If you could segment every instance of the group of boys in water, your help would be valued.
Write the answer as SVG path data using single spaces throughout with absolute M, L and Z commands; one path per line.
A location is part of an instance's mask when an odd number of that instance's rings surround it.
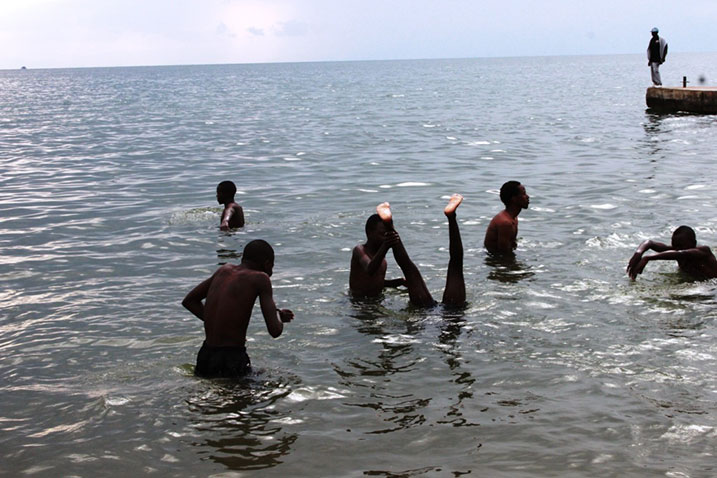
M 245 245 L 240 265 L 225 264 L 187 294 L 181 304 L 204 322 L 205 339 L 197 356 L 195 374 L 204 377 L 242 377 L 251 371 L 251 364 L 245 348 L 246 334 L 253 307 L 258 296 L 261 309 L 269 334 L 276 339 L 283 331 L 283 324 L 294 319 L 292 310 L 277 308 L 273 299 L 271 279 L 274 263 L 274 250 L 265 240 L 254 240 Z M 411 304 L 422 307 L 431 307 L 436 304 L 417 267 L 410 258 L 394 225 L 389 202 L 377 205 L 376 213 L 369 217 L 365 224 L 366 242 L 355 247 L 352 252 L 349 283 L 350 294 L 355 297 L 378 297 L 386 287 L 406 286 Z M 626 272 L 634 281 L 650 260 L 676 260 L 680 270 L 697 279 L 717 278 L 717 260 L 708 246 L 697 246 L 694 229 L 681 225 L 673 233 L 670 245 L 650 240 L 641 243 L 629 261 Z M 500 198 L 506 207 L 492 219 L 486 231 L 484 246 L 491 255 L 512 255 L 517 247 L 518 215 L 529 206 L 530 199 L 523 185 L 516 181 L 507 181 L 500 189 Z M 466 295 L 463 273 L 463 248 L 456 213 L 464 198 L 459 194 L 453 194 L 444 209 L 449 231 L 449 261 L 442 305 L 452 307 L 465 307 Z M 231 181 L 224 181 L 217 186 L 217 201 L 224 206 L 220 221 L 221 231 L 244 226 L 243 209 L 233 200 L 237 189 Z M 387 263 L 386 256 L 390 249 L 403 274 L 403 278 L 386 280 Z M 643 255 L 648 249 L 656 252 L 651 255 Z

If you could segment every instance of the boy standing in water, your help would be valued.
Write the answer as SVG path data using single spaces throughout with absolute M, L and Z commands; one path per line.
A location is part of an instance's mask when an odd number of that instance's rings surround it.
M 224 204 L 224 209 L 221 216 L 220 227 L 221 231 L 227 231 L 232 228 L 244 227 L 245 222 L 242 207 L 233 200 L 236 193 L 236 185 L 231 181 L 223 181 L 217 186 L 216 193 L 217 203 Z
M 382 203 L 377 208 L 377 214 L 370 216 L 366 224 L 367 243 L 355 246 L 352 255 L 350 277 L 350 288 L 352 295 L 362 297 L 374 297 L 380 295 L 384 287 L 404 285 L 408 288 L 410 302 L 418 306 L 426 307 L 435 305 L 435 301 L 428 290 L 418 268 L 411 260 L 398 234 L 394 228 L 389 203 Z M 465 287 L 462 267 L 463 261 L 463 249 L 455 211 L 464 198 L 460 195 L 454 193 L 444 210 L 449 222 L 449 249 L 450 257 L 445 288 L 442 302 L 446 305 L 461 306 L 465 304 Z M 404 275 L 405 279 L 385 280 L 387 265 L 385 256 L 389 249 L 393 250 L 394 257 Z
M 500 193 L 500 199 L 505 205 L 505 209 L 496 215 L 491 221 L 487 229 L 484 241 L 484 246 L 490 253 L 497 254 L 512 254 L 517 247 L 518 220 L 518 216 L 522 209 L 528 209 L 530 199 L 523 185 L 517 181 L 508 181 L 501 186 Z
M 269 334 L 275 338 L 281 335 L 283 328 L 283 323 L 290 322 L 294 316 L 292 311 L 287 309 L 277 309 L 272 296 L 272 287 L 270 277 L 273 271 L 274 259 L 274 250 L 265 240 L 253 240 L 245 246 L 240 265 L 224 264 L 212 276 L 201 283 L 188 293 L 181 304 L 204 322 L 205 340 L 197 356 L 195 375 L 206 377 L 240 377 L 250 372 L 250 360 L 245 350 L 246 334 L 255 300 L 259 297 L 261 309 Z
M 717 277 L 717 260 L 708 246 L 697 246 L 695 230 L 685 225 L 679 227 L 673 232 L 670 245 L 650 240 L 645 241 L 639 245 L 629 262 L 626 272 L 633 281 L 643 270 L 649 261 L 656 260 L 677 260 L 679 269 L 697 279 L 709 279 Z M 657 252 L 653 255 L 643 256 L 646 251 L 651 249 Z

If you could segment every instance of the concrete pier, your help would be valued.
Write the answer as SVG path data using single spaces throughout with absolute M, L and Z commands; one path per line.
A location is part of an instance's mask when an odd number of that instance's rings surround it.
M 646 102 L 648 107 L 655 110 L 669 112 L 675 112 L 679 111 L 712 114 L 717 114 L 717 87 L 648 87 L 646 95 Z

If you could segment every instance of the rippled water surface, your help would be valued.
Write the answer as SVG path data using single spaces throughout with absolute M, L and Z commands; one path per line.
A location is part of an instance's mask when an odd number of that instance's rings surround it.
M 717 281 L 693 282 L 678 274 L 673 263 L 652 263 L 634 284 L 624 274 L 626 262 L 641 239 L 668 236 L 680 223 L 695 226 L 699 242 L 717 246 L 716 116 L 646 113 L 643 98 L 650 74 L 640 55 L 630 56 L 13 71 L 0 72 L 0 474 L 15 476 L 501 476 L 714 476 L 717 447 Z M 296 319 L 279 339 L 270 338 L 256 309 L 247 346 L 257 373 L 240 383 L 193 378 L 193 362 L 203 337 L 201 323 L 179 305 L 185 293 L 223 263 L 239 261 L 244 244 L 257 237 L 270 241 L 278 254 L 273 281 L 278 305 L 294 309 Z M 449 233 L 441 209 L 454 191 L 467 197 L 458 214 L 464 244 L 468 307 L 463 311 L 409 309 L 405 291 L 388 291 L 382 301 L 354 302 L 347 295 L 350 250 L 364 238 L 363 224 L 377 203 L 390 200 L 403 240 L 436 297 L 443 293 Z M 481 243 L 489 219 L 501 209 L 496 190 L 508 179 L 522 180 L 531 196 L 531 208 L 521 214 L 517 263 L 496 263 L 486 256 Z M 236 182 L 247 219 L 246 228 L 222 234 L 213 188 L 224 178 Z M 716 54 L 674 54 L 662 70 L 666 83 L 677 84 L 683 75 L 717 79 Z M 389 277 L 401 273 L 389 255 Z

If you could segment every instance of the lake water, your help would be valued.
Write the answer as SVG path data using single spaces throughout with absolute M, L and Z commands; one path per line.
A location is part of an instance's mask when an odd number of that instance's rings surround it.
M 717 116 L 658 115 L 645 111 L 644 94 L 650 78 L 644 55 L 612 56 L 1 71 L 0 86 L 0 474 L 11 476 L 463 476 L 715 476 L 717 446 L 717 281 L 693 282 L 680 275 L 672 262 L 651 263 L 635 283 L 625 276 L 625 264 L 640 241 L 653 236 L 668 242 L 671 231 L 681 223 L 696 227 L 699 243 L 717 246 Z M 202 323 L 179 305 L 184 295 L 223 262 L 238 263 L 244 244 L 255 238 L 267 239 L 277 251 L 273 290 L 278 306 L 292 308 L 296 317 L 279 339 L 271 339 L 256 308 L 247 346 L 257 373 L 239 383 L 198 379 L 192 375 L 195 355 L 203 339 Z M 436 298 L 442 294 L 448 258 L 448 231 L 442 208 L 454 191 L 467 198 L 457 212 L 464 243 L 468 306 L 463 312 L 409 309 L 406 290 L 388 291 L 382 301 L 352 302 L 347 293 L 350 250 L 364 238 L 364 221 L 379 202 L 391 202 L 398 231 Z M 492 263 L 481 246 L 486 225 L 502 207 L 496 191 L 509 178 L 525 183 L 532 206 L 521 214 L 516 264 Z M 717 81 L 717 54 L 672 54 L 662 69 L 664 84 L 679 85 L 683 76 Z M 214 187 L 225 178 L 236 182 L 248 222 L 244 229 L 221 233 Z M 389 253 L 389 278 L 401 274 Z

